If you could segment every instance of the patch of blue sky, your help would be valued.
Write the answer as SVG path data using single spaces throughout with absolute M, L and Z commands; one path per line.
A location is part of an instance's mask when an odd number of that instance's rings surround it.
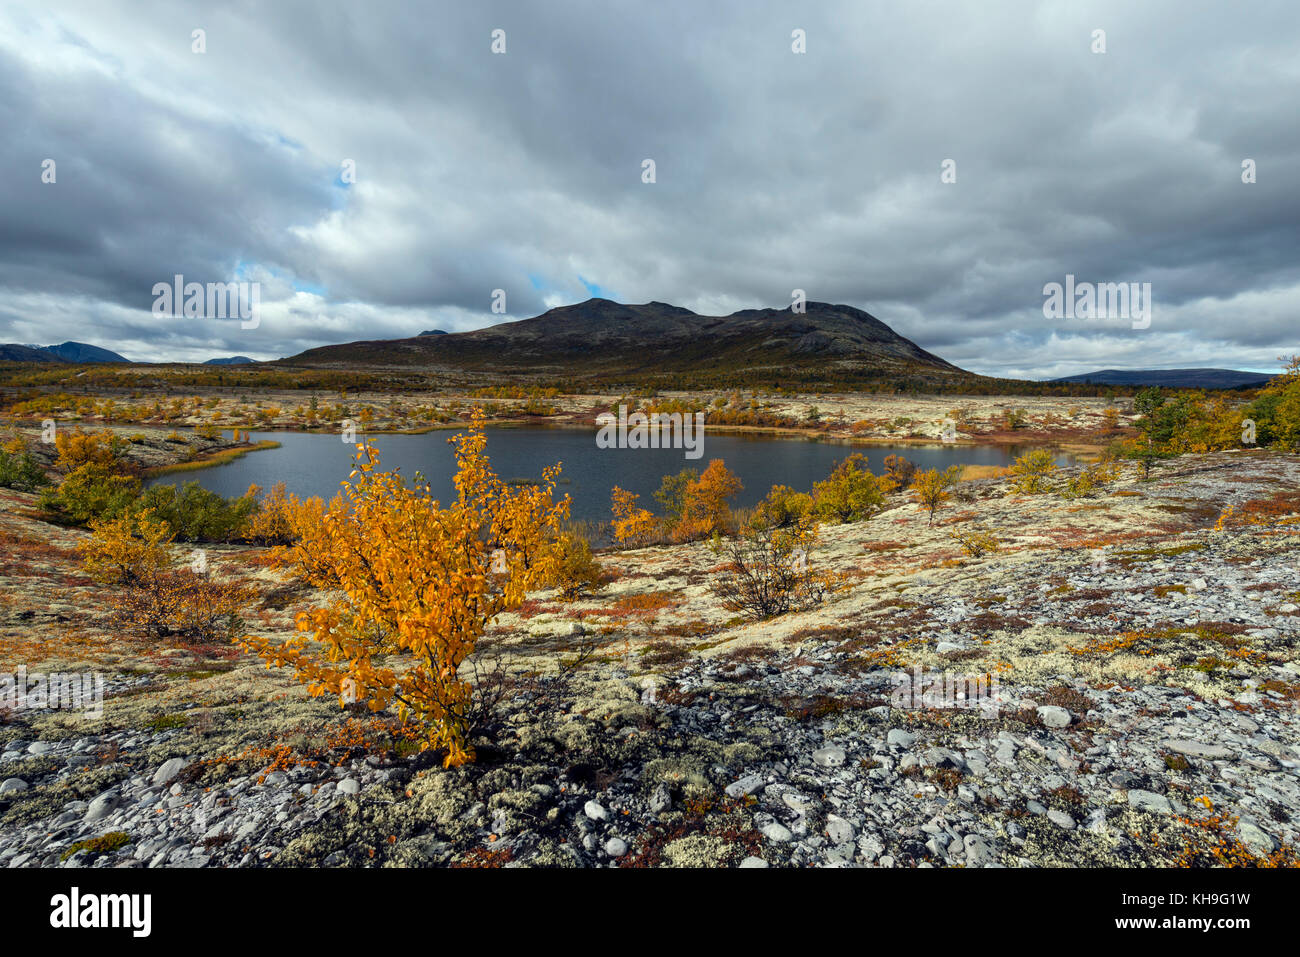
M 601 286 L 597 283 L 589 281 L 579 274 L 578 279 L 586 289 L 589 295 L 593 297 L 613 300 L 617 301 L 617 298 L 611 290 Z

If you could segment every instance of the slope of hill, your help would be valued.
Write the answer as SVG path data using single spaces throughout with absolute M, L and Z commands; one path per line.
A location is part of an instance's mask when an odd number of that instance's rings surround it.
M 73 341 L 67 341 L 60 344 L 47 346 L 11 344 L 0 345 L 0 358 L 9 361 L 40 362 L 94 363 L 127 363 L 131 361 L 117 353 L 94 345 Z
M 314 349 L 281 361 L 285 365 L 327 368 L 382 366 L 504 371 L 596 377 L 693 373 L 711 377 L 755 373 L 798 378 L 854 380 L 911 377 L 933 382 L 973 376 L 912 343 L 866 312 L 849 306 L 809 302 L 805 314 L 785 309 L 742 310 L 727 316 L 706 316 L 659 301 L 633 306 L 595 298 L 579 304 L 555 308 L 541 315 L 468 332 L 393 340 L 363 341 Z
M 0 344 L 0 361 L 52 363 L 63 362 L 59 357 L 48 352 L 43 348 L 13 343 L 9 344 Z
M 110 350 L 90 344 L 74 341 L 67 341 L 61 344 L 42 347 L 45 351 L 65 361 L 75 363 L 126 363 L 132 361 L 119 354 Z
M 1194 369 L 1144 370 L 1121 370 L 1109 369 L 1049 380 L 1056 383 L 1089 383 L 1099 385 L 1145 386 L 1158 386 L 1170 388 L 1227 389 L 1260 387 L 1274 377 L 1270 374 L 1210 368 Z

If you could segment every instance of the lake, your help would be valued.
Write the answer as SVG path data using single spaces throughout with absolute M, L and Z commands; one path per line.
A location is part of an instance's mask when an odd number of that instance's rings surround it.
M 689 467 L 702 471 L 711 459 L 721 458 L 745 485 L 732 504 L 737 507 L 753 506 L 776 483 L 804 491 L 826 477 L 835 463 L 855 451 L 866 454 L 872 471 L 881 474 L 886 455 L 901 454 L 923 469 L 960 464 L 1006 466 L 1026 449 L 991 445 L 943 445 L 905 446 L 857 445 L 800 438 L 705 432 L 702 458 L 687 460 L 682 449 L 600 449 L 595 442 L 596 430 L 541 426 L 487 427 L 487 454 L 496 473 L 503 479 L 539 479 L 543 468 L 558 461 L 564 466 L 556 493 L 571 495 L 573 519 L 602 521 L 610 519 L 610 488 L 617 485 L 641 495 L 641 506 L 660 511 L 652 496 L 665 476 Z M 196 471 L 159 476 L 148 484 L 182 484 L 191 480 L 225 496 L 240 496 L 254 483 L 266 489 L 281 481 L 298 496 L 332 498 L 352 467 L 353 445 L 344 443 L 338 433 L 256 432 L 254 441 L 268 439 L 282 443 L 280 448 L 253 452 L 228 463 Z M 436 497 L 445 503 L 453 498 L 454 453 L 447 440 L 455 430 L 441 430 L 418 435 L 379 435 L 371 437 L 384 469 L 398 468 L 409 479 L 418 469 L 428 480 Z

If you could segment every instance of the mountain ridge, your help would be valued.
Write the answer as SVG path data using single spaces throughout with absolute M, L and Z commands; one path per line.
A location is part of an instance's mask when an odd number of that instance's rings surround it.
M 765 370 L 777 375 L 786 369 L 850 379 L 911 377 L 940 379 L 975 376 L 916 345 L 867 312 L 851 306 L 809 301 L 802 313 L 790 307 L 740 310 L 724 316 L 704 315 L 667 303 L 624 304 L 596 297 L 580 303 L 552 308 L 537 316 L 465 332 L 387 340 L 364 340 L 315 348 L 277 362 L 283 365 L 327 368 L 371 365 L 403 367 L 424 366 L 463 370 L 529 370 L 541 373 L 623 375 L 697 373 L 718 370 Z
M 12 361 L 83 363 L 130 363 L 130 360 L 113 351 L 91 344 L 70 340 L 56 345 L 43 345 L 11 343 L 0 345 L 0 360 Z
M 1277 375 L 1273 374 L 1214 368 L 1184 368 L 1160 370 L 1129 370 L 1107 369 L 1047 380 L 1052 383 L 1089 383 L 1095 385 L 1140 386 L 1160 386 L 1172 388 L 1233 389 L 1260 387 Z

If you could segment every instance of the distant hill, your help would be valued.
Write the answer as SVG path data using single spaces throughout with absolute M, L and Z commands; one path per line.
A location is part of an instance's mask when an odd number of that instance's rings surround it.
M 1228 389 L 1260 387 L 1275 376 L 1269 374 L 1210 368 L 1197 369 L 1145 370 L 1120 370 L 1110 369 L 1049 380 L 1058 383 L 1089 383 L 1097 385 L 1137 386 L 1156 386 L 1168 388 Z
M 418 336 L 428 336 L 447 335 L 449 334 L 445 330 L 437 329 L 420 332 Z
M 204 365 L 228 365 L 251 364 L 257 361 L 245 356 L 234 356 L 232 357 L 215 358 L 204 361 Z
M 64 361 L 57 356 L 46 351 L 44 347 L 38 347 L 16 344 L 0 344 L 0 361 L 27 362 L 56 363 Z
M 595 297 L 582 303 L 555 308 L 535 317 L 466 332 L 358 342 L 317 348 L 277 362 L 285 365 L 324 368 L 393 367 L 438 371 L 517 372 L 584 378 L 646 377 L 690 373 L 694 378 L 721 381 L 749 381 L 755 374 L 784 381 L 906 380 L 934 384 L 977 378 L 914 344 L 871 315 L 851 306 L 808 302 L 804 313 L 794 313 L 790 308 L 742 310 L 726 316 L 706 316 L 660 301 L 633 306 Z
M 73 341 L 69 341 L 56 345 L 49 346 L 10 344 L 0 345 L 0 358 L 10 361 L 88 363 L 127 363 L 131 361 L 117 353 L 94 345 Z

